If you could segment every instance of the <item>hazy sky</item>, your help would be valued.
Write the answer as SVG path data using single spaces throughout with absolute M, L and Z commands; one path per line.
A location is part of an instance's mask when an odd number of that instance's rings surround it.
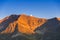
M 0 19 L 5 17 L 6 16 L 13 14 L 20 14 L 24 13 L 28 15 L 32 14 L 34 16 L 43 18 L 47 18 L 60 17 L 60 0 L 0 0 Z

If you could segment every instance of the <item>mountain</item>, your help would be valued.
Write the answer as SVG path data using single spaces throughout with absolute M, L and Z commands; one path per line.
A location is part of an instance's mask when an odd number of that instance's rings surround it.
M 42 39 L 43 40 L 60 40 L 60 18 L 55 18 L 57 17 L 50 19 L 46 20 L 48 21 L 46 22 L 42 25 L 35 30 L 38 30 L 43 33 L 44 32 Z
M 32 16 L 28 16 L 24 14 L 20 14 L 22 15 L 12 15 L 7 18 L 8 17 L 4 18 L 3 23 L 2 21 L 0 25 L 1 29 L 0 28 L 1 32 L 0 33 L 13 33 L 17 27 L 17 31 L 23 33 L 30 34 L 35 33 L 34 30 L 39 26 L 45 23 L 46 21 L 46 19 L 38 18 Z
M 42 18 L 38 18 L 33 16 L 25 15 L 26 14 L 17 15 L 13 14 L 15 15 L 11 15 L 6 17 L 1 20 L 0 21 L 0 39 L 3 40 L 60 40 L 60 18 L 55 17 L 55 18 L 48 19 Z

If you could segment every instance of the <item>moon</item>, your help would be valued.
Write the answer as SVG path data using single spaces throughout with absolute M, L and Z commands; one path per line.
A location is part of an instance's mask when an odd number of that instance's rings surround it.
M 32 16 L 32 15 L 33 14 L 29 15 Z

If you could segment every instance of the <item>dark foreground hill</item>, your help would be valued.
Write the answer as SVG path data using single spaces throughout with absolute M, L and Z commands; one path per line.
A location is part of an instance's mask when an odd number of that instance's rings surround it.
M 30 16 L 23 14 L 19 15 L 13 15 L 3 18 L 5 19 L 0 20 L 0 40 L 60 40 L 60 18 L 55 18 L 49 19 L 39 18 L 32 16 Z

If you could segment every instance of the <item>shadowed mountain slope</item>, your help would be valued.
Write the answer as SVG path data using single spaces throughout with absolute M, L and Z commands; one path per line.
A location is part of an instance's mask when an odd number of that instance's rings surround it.
M 60 40 L 59 38 L 60 36 L 60 18 L 51 18 L 53 19 L 48 19 L 47 22 L 46 22 L 35 30 L 35 31 L 38 30 L 43 33 L 44 32 L 42 39 L 43 40 Z
M 9 33 L 11 31 L 12 32 L 14 30 L 14 26 L 16 25 L 14 24 L 18 17 L 19 17 L 19 15 L 11 15 L 11 16 L 9 16 L 8 18 L 2 21 L 2 22 L 0 23 L 0 26 L 1 28 L 0 28 L 1 33 L 4 33 L 5 32 L 5 33 Z M 12 26 L 13 26 L 13 27 Z M 12 28 L 11 28 L 12 27 Z

